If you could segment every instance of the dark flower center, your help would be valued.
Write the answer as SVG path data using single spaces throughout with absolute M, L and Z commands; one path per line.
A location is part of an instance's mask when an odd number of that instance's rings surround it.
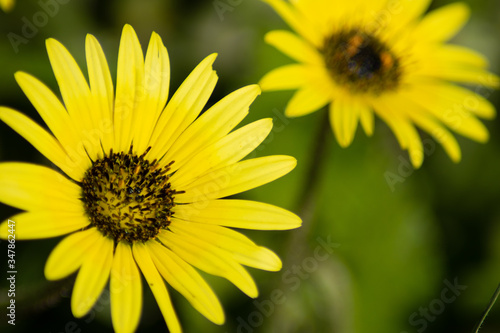
M 105 236 L 109 236 L 116 241 L 125 240 L 131 243 L 138 241 L 145 241 L 155 238 L 161 229 L 169 226 L 174 204 L 174 195 L 181 192 L 171 189 L 171 185 L 168 181 L 170 176 L 168 172 L 172 163 L 164 167 L 159 167 L 157 160 L 151 162 L 144 158 L 150 149 L 140 156 L 132 154 L 132 147 L 128 153 L 112 153 L 94 162 L 92 166 L 85 174 L 82 184 L 82 199 L 87 214 L 91 221 L 91 225 L 95 227 Z
M 322 50 L 326 65 L 331 75 L 335 82 L 342 86 L 347 86 L 353 93 L 370 93 L 379 94 L 384 91 L 393 90 L 399 85 L 401 74 L 401 70 L 399 60 L 395 57 L 387 46 L 376 38 L 370 35 L 355 29 L 334 34 L 326 39 Z

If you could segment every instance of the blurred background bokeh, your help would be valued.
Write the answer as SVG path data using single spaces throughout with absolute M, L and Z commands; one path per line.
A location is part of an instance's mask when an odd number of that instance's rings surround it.
M 377 120 L 374 137 L 368 138 L 359 130 L 351 147 L 342 150 L 328 130 L 320 159 L 313 157 L 317 138 L 325 118 L 321 112 L 295 119 L 284 118 L 283 110 L 292 92 L 264 93 L 257 99 L 244 123 L 265 117 L 274 117 L 275 129 L 254 155 L 288 154 L 298 158 L 298 166 L 292 173 L 272 183 L 239 196 L 278 205 L 305 216 L 309 227 L 292 231 L 244 232 L 256 242 L 277 252 L 285 263 L 282 271 L 273 273 L 249 269 L 259 285 L 260 296 L 253 301 L 224 279 L 205 275 L 223 304 L 227 320 L 223 326 L 214 325 L 203 317 L 172 289 L 175 307 L 185 332 L 315 332 L 354 333 L 472 332 L 500 280 L 500 119 L 485 122 L 492 136 L 486 145 L 458 137 L 464 156 L 459 164 L 452 163 L 441 148 L 423 134 L 429 149 L 423 165 L 419 170 L 411 169 L 406 152 L 401 151 L 393 135 L 383 122 Z M 134 26 L 145 49 L 152 31 L 159 33 L 168 49 L 172 68 L 171 93 L 204 57 L 216 51 L 219 55 L 214 65 L 220 79 L 209 104 L 240 87 L 257 82 L 269 70 L 292 61 L 262 41 L 266 31 L 289 28 L 266 4 L 256 0 L 175 1 L 157 0 L 137 1 L 18 0 L 12 13 L 0 13 L 0 104 L 21 110 L 40 123 L 40 118 L 14 80 L 14 72 L 21 70 L 30 73 L 58 91 L 45 49 L 45 39 L 52 37 L 64 43 L 85 72 L 84 40 L 87 33 L 94 34 L 103 46 L 114 78 L 121 29 L 126 22 Z M 0 332 L 107 332 L 112 330 L 108 294 L 104 293 L 91 313 L 82 319 L 73 318 L 70 309 L 70 296 L 74 276 L 59 282 L 47 282 L 43 275 L 46 258 L 60 239 L 16 242 L 16 326 L 7 325 L 7 242 L 1 241 Z M 452 41 L 480 51 L 490 59 L 493 72 L 500 73 L 500 3 L 496 0 L 467 0 L 473 16 L 465 29 Z M 49 162 L 3 122 L 0 126 L 0 160 L 32 162 L 51 166 Z M 143 313 L 138 332 L 167 332 L 166 326 L 149 289 L 144 287 Z M 500 304 L 496 304 L 485 323 L 481 333 L 500 332 Z M 482 94 L 499 107 L 499 92 L 482 90 Z M 0 218 L 4 220 L 16 212 L 10 207 L 0 204 Z M 434 0 L 431 9 L 454 1 Z M 305 187 L 311 177 L 320 179 L 315 186 Z M 35 19 L 38 25 L 27 27 Z

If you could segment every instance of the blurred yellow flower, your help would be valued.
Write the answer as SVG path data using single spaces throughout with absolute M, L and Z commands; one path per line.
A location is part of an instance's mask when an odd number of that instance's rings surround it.
M 118 332 L 133 332 L 138 325 L 142 306 L 141 271 L 148 283 L 171 332 L 181 332 L 164 280 L 185 297 L 199 312 L 216 324 L 224 323 L 224 314 L 216 295 L 193 266 L 206 272 L 226 278 L 252 298 L 259 294 L 252 278 L 242 265 L 273 271 L 281 269 L 281 261 L 274 253 L 228 227 L 266 230 L 282 230 L 300 227 L 299 217 L 283 209 L 259 202 L 222 198 L 260 186 L 286 174 L 296 166 L 295 158 L 285 156 L 270 156 L 240 161 L 260 144 L 271 131 L 272 119 L 263 119 L 232 131 L 248 113 L 249 106 L 261 91 L 257 85 L 247 86 L 228 95 L 200 116 L 201 111 L 215 87 L 217 76 L 211 66 L 217 55 L 210 55 L 197 66 L 167 103 L 170 69 L 167 51 L 158 35 L 153 33 L 145 58 L 133 27 L 125 25 L 120 44 L 115 95 L 109 69 L 102 48 L 92 35 L 87 35 L 86 48 L 89 85 L 76 62 L 64 46 L 54 39 L 47 40 L 48 55 L 61 92 L 63 103 L 41 82 L 29 74 L 17 72 L 16 79 L 47 125 L 53 135 L 20 112 L 4 107 L 0 107 L 0 118 L 27 140 L 70 178 L 47 167 L 25 163 L 0 163 L 0 201 L 25 211 L 12 217 L 16 224 L 16 239 L 35 239 L 67 235 L 55 248 L 46 262 L 45 275 L 50 280 L 61 279 L 79 270 L 71 298 L 73 316 L 83 317 L 92 307 L 110 279 L 112 327 Z M 0 227 L 0 236 L 7 238 L 7 220 Z
M 11 10 L 14 6 L 15 2 L 15 0 L 0 0 L 0 8 L 4 11 L 6 12 Z
M 299 0 L 288 2 L 280 0 L 263 0 L 269 3 L 298 35 L 285 31 L 272 31 L 265 36 L 265 40 L 282 52 L 300 63 L 288 65 L 272 70 L 262 78 L 260 84 L 264 91 L 298 89 L 287 105 L 285 113 L 290 117 L 306 115 L 328 104 L 331 125 L 337 140 L 342 147 L 348 147 L 353 139 L 359 121 L 367 135 L 373 134 L 375 112 L 391 128 L 403 149 L 407 149 L 414 167 L 419 167 L 423 161 L 424 153 L 421 140 L 415 126 L 429 133 L 442 145 L 453 161 L 458 162 L 461 157 L 460 147 L 448 129 L 479 142 L 487 142 L 489 135 L 487 129 L 476 117 L 490 119 L 495 116 L 495 109 L 481 94 L 485 88 L 497 88 L 500 79 L 487 71 L 488 63 L 484 57 L 470 49 L 445 43 L 462 28 L 469 16 L 469 9 L 464 3 L 455 3 L 433 11 L 421 18 L 432 0 L 376 0 L 372 1 L 356 0 L 345 1 L 313 0 Z M 474 92 L 451 82 L 480 85 Z

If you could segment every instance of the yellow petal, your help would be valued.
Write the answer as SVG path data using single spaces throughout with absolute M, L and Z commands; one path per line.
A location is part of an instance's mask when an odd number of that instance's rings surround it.
M 274 9 L 289 26 L 309 41 L 313 45 L 318 48 L 322 45 L 323 41 L 322 39 L 322 35 L 315 30 L 313 25 L 299 12 L 290 4 L 284 1 L 280 0 L 263 0 L 266 2 Z
M 285 110 L 285 115 L 289 117 L 296 117 L 305 115 L 313 112 L 318 110 L 324 106 L 332 100 L 331 95 L 315 86 L 308 85 L 302 88 L 296 92 L 290 100 Z
M 81 130 L 77 134 L 81 136 L 82 142 L 91 159 L 95 159 L 98 155 L 100 148 L 100 138 L 96 137 L 91 140 L 83 134 L 92 132 L 98 128 L 97 124 L 97 119 L 92 119 L 92 112 L 93 106 L 89 87 L 81 71 L 76 62 L 67 49 L 59 42 L 53 39 L 48 39 L 46 43 L 49 59 L 59 86 L 66 107 L 72 119 L 75 126 Z
M 439 86 L 433 86 L 425 87 L 427 91 L 429 87 L 434 94 L 438 94 L 465 109 L 477 116 L 482 118 L 489 119 L 495 118 L 496 114 L 495 106 L 489 101 L 479 94 L 482 93 L 488 96 L 492 92 L 487 90 L 483 93 L 483 88 L 478 87 L 472 91 L 452 84 L 444 83 L 439 83 Z
M 132 128 L 133 132 L 134 149 L 138 152 L 142 152 L 146 150 L 153 131 L 161 112 L 165 106 L 168 97 L 170 74 L 170 65 L 167 50 L 158 34 L 153 33 L 147 50 L 145 62 L 145 95 L 144 102 L 138 107 L 138 111 L 142 115 L 137 118 Z
M 260 81 L 259 84 L 264 91 L 285 90 L 296 89 L 300 88 L 306 84 L 309 80 L 310 75 L 309 74 L 312 69 L 308 66 L 300 64 L 293 64 L 276 68 L 267 73 Z
M 51 131 L 65 149 L 71 147 L 76 150 L 79 145 L 81 140 L 76 134 L 77 127 L 75 127 L 64 106 L 49 88 L 36 78 L 28 74 L 18 71 L 15 75 L 16 80 L 21 88 L 40 115 Z M 88 159 L 86 153 L 84 157 Z
M 412 120 L 421 128 L 427 132 L 438 142 L 442 145 L 446 152 L 450 157 L 453 162 L 458 163 L 461 158 L 461 150 L 454 136 L 443 126 L 438 122 L 431 116 L 427 115 L 423 115 L 419 113 L 409 115 Z
M 74 233 L 64 238 L 52 251 L 47 260 L 44 271 L 45 277 L 49 280 L 57 280 L 66 277 L 76 271 L 81 266 L 85 259 L 88 252 L 103 235 L 94 228 L 91 228 L 84 231 Z
M 427 86 L 415 87 L 413 92 L 406 93 L 405 96 L 423 109 L 414 111 L 421 113 L 429 112 L 435 117 L 447 126 L 458 133 L 479 142 L 486 142 L 489 137 L 488 131 L 484 125 L 465 108 L 465 100 L 451 100 L 449 95 L 444 95 L 445 91 L 439 85 L 430 90 Z
M 275 47 L 280 51 L 296 61 L 308 64 L 323 65 L 324 61 L 321 55 L 313 46 L 289 31 L 281 30 L 275 30 L 277 31 L 272 31 L 266 34 L 265 41 L 269 44 Z
M 386 28 L 392 30 L 390 31 L 396 34 L 402 30 L 400 29 L 406 29 L 427 10 L 432 0 L 412 0 L 410 1 L 401 1 L 396 3 L 397 9 L 393 11 L 391 18 L 391 24 L 385 24 Z
M 204 149 L 184 164 L 180 168 L 171 178 L 171 182 L 176 183 L 181 188 L 201 175 L 211 170 L 229 165 L 237 162 L 254 150 L 268 135 L 272 128 L 272 118 L 267 118 L 254 122 L 239 129 L 231 133 L 225 137 Z
M 161 164 L 165 165 L 172 161 L 176 161 L 172 166 L 172 172 L 183 165 L 186 160 L 202 149 L 212 144 L 221 139 L 231 131 L 235 126 L 239 124 L 248 113 L 250 105 L 260 93 L 260 88 L 256 85 L 250 85 L 237 90 L 225 97 L 213 106 L 202 115 L 190 126 L 182 133 L 163 158 Z
M 187 221 L 245 229 L 268 230 L 286 230 L 300 227 L 301 223 L 301 219 L 296 215 L 282 208 L 264 203 L 244 200 L 226 199 L 222 200 L 215 200 L 203 202 L 199 204 L 179 205 L 175 206 L 174 211 L 174 216 L 179 219 Z
M 111 312 L 113 327 L 116 332 L 128 332 L 133 333 L 136 329 L 141 315 L 142 303 L 142 284 L 140 274 L 132 255 L 131 245 L 123 242 L 119 242 L 116 247 L 110 277 L 110 288 Z
M 224 256 L 229 257 L 244 265 L 264 270 L 273 271 L 279 271 L 282 266 L 281 261 L 278 256 L 268 249 L 263 247 L 258 246 L 248 238 L 242 234 L 238 232 L 224 227 L 202 223 L 197 223 L 185 221 L 173 218 L 172 223 L 169 228 L 179 235 L 188 235 L 201 241 L 212 244 L 224 252 Z
M 363 128 L 365 132 L 368 136 L 372 135 L 374 131 L 374 114 L 372 110 L 368 107 L 367 107 L 360 109 L 360 121 Z
M 113 84 L 108 64 L 103 51 L 99 43 L 95 37 L 89 34 L 86 39 L 86 56 L 91 93 L 94 107 L 91 112 L 95 113 L 94 117 L 99 120 L 97 124 L 97 130 L 101 132 L 101 142 L 104 152 L 108 153 L 113 146 L 114 142 L 113 123 L 114 93 Z
M 330 121 L 335 135 L 338 142 L 341 147 L 348 147 L 351 143 L 354 137 L 361 111 L 364 107 L 358 102 L 342 97 L 337 97 L 330 106 L 329 113 L 330 111 Z
M 147 250 L 159 272 L 168 283 L 188 300 L 192 306 L 208 319 L 216 324 L 220 325 L 224 323 L 225 317 L 221 306 L 216 296 L 208 285 L 198 273 L 188 264 L 173 252 L 156 241 L 150 241 L 145 243 Z
M 174 228 L 170 231 L 166 231 L 162 232 L 158 235 L 159 239 L 181 258 L 188 263 L 210 274 L 223 277 L 231 282 L 242 291 L 250 297 L 254 298 L 258 296 L 258 291 L 254 281 L 246 270 L 229 255 L 225 252 L 219 249 L 210 242 L 203 241 L 199 238 L 186 234 L 176 234 Z
M 281 177 L 291 171 L 296 165 L 296 161 L 293 157 L 285 156 L 267 156 L 243 161 L 214 171 L 204 175 L 182 189 L 185 193 L 176 195 L 175 201 L 180 203 L 204 201 L 224 197 L 243 192 L 250 189 L 260 186 Z M 173 188 L 177 189 L 176 184 L 172 183 Z
M 132 140 L 131 132 L 135 119 L 140 116 L 137 111 L 136 107 L 144 98 L 144 58 L 138 38 L 135 32 L 131 26 L 126 24 L 123 29 L 119 48 L 117 70 L 116 97 L 114 111 L 115 141 L 115 151 L 128 151 Z
M 41 153 L 57 166 L 70 177 L 77 181 L 81 180 L 87 168 L 90 167 L 90 161 L 86 153 L 83 157 L 73 155 L 74 159 L 67 155 L 65 150 L 57 140 L 39 125 L 23 114 L 11 109 L 0 107 L 0 119 L 17 132 L 31 144 Z
M 3 11 L 7 12 L 11 11 L 15 4 L 15 0 L 0 0 L 0 7 Z
M 82 212 L 82 203 L 79 199 L 81 194 L 81 188 L 77 185 L 50 168 L 33 164 L 13 162 L 0 163 L 0 189 L 0 201 L 11 206 L 24 210 L 31 211 L 43 211 Z
M 134 243 L 132 248 L 134 257 L 146 280 L 158 304 L 169 330 L 172 333 L 178 333 L 182 332 L 180 324 L 175 312 L 167 289 L 163 280 L 153 262 L 144 244 L 139 242 Z
M 93 246 L 88 251 L 77 276 L 73 290 L 71 300 L 71 307 L 73 315 L 78 318 L 83 317 L 94 305 L 106 284 L 108 280 L 113 260 L 113 241 L 107 237 L 101 236 Z
M 414 168 L 419 168 L 423 162 L 424 156 L 424 152 L 421 139 L 413 124 L 409 121 L 406 109 L 407 100 L 400 101 L 397 94 L 395 94 L 378 100 L 374 106 L 378 113 L 391 128 L 400 142 L 401 148 L 409 150 L 408 151 L 410 159 Z
M 440 64 L 452 63 L 457 67 L 468 67 L 480 69 L 484 69 L 488 67 L 489 63 L 485 56 L 480 53 L 468 48 L 455 45 L 445 44 L 447 45 L 441 45 L 430 52 L 429 57 L 432 58 L 428 61 L 436 62 Z
M 419 36 L 416 38 L 427 40 L 431 42 L 443 42 L 448 40 L 454 36 L 466 23 L 470 15 L 469 7 L 465 3 L 457 2 L 437 9 L 426 15 L 417 26 L 415 32 Z
M 175 141 L 198 116 L 211 94 L 217 81 L 217 76 L 212 68 L 212 65 L 217 55 L 213 54 L 204 59 L 191 73 L 181 85 L 170 100 L 160 116 L 154 130 L 149 144 L 152 148 L 148 155 L 150 159 L 160 158 L 164 155 Z
M 13 216 L 9 220 L 15 221 L 15 237 L 20 240 L 33 239 L 40 239 L 61 236 L 85 227 L 89 224 L 89 220 L 84 214 L 83 207 L 80 212 L 43 211 L 24 212 Z M 8 220 L 5 220 L 0 226 L 0 238 L 7 238 L 8 232 L 7 230 Z

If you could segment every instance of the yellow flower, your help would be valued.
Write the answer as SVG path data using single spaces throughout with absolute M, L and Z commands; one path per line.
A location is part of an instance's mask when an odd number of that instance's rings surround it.
M 181 332 L 164 280 L 181 294 L 201 313 L 217 325 L 224 322 L 223 310 L 215 294 L 193 266 L 206 272 L 226 278 L 252 298 L 258 295 L 256 284 L 242 265 L 273 271 L 281 269 L 281 261 L 274 253 L 228 227 L 268 230 L 281 230 L 299 227 L 301 222 L 297 216 L 283 209 L 259 202 L 222 198 L 260 186 L 286 174 L 296 166 L 295 158 L 285 156 L 270 156 L 239 161 L 260 144 L 271 131 L 272 119 L 263 119 L 232 131 L 248 113 L 249 106 L 261 91 L 256 85 L 244 87 L 225 97 L 200 116 L 202 110 L 216 84 L 217 76 L 211 66 L 217 55 L 210 55 L 197 66 L 166 104 L 169 89 L 170 67 L 167 51 L 158 35 L 153 33 L 144 59 L 140 44 L 132 27 L 125 25 L 120 43 L 115 95 L 109 69 L 103 52 L 95 37 L 87 35 L 86 50 L 89 84 L 67 49 L 55 39 L 46 40 L 49 58 L 61 92 L 63 103 L 41 82 L 29 74 L 18 72 L 15 78 L 49 128 L 53 135 L 21 113 L 5 107 L 0 107 L 0 118 L 28 141 L 69 177 L 47 167 L 25 163 L 0 163 L 0 201 L 25 211 L 14 216 L 16 239 L 35 239 L 68 235 L 57 245 L 47 260 L 44 273 L 49 280 L 62 279 L 78 270 L 70 304 L 75 317 L 83 317 L 92 307 L 110 279 L 112 327 L 118 332 L 133 332 L 138 325 L 142 305 L 141 271 L 148 283 L 171 332 Z M 0 235 L 5 239 L 9 233 L 6 220 L 0 227 Z
M 495 108 L 480 94 L 489 94 L 489 88 L 498 87 L 500 79 L 487 71 L 488 62 L 482 55 L 460 46 L 445 43 L 461 29 L 469 17 L 469 9 L 464 3 L 455 3 L 436 10 L 421 18 L 431 0 L 376 0 L 372 1 L 356 0 L 345 1 L 335 0 L 296 0 L 289 3 L 281 0 L 263 0 L 269 3 L 297 34 L 286 31 L 272 31 L 265 36 L 265 40 L 282 52 L 300 63 L 288 65 L 275 69 L 264 76 L 260 83 L 263 91 L 297 89 L 286 108 L 285 114 L 290 117 L 303 116 L 329 104 L 329 115 L 332 129 L 341 147 L 348 147 L 352 141 L 359 121 L 367 135 L 372 135 L 374 126 L 374 113 L 387 123 L 397 138 L 402 148 L 408 150 L 413 166 L 418 167 L 422 164 L 424 153 L 421 140 L 415 126 L 429 133 L 442 145 L 453 161 L 458 162 L 461 157 L 460 147 L 447 128 L 479 142 L 487 142 L 489 135 L 487 129 L 476 117 L 490 119 L 495 116 Z M 474 92 L 451 82 L 480 85 Z
M 0 0 L 0 8 L 4 11 L 6 12 L 11 10 L 14 6 L 15 2 L 15 0 Z

